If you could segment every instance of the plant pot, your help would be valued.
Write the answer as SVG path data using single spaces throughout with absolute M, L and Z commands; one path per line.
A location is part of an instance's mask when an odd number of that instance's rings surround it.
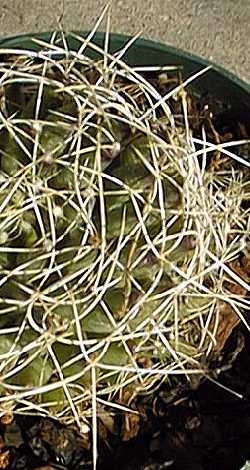
M 185 52 L 177 48 L 159 43 L 150 40 L 138 39 L 122 58 L 131 65 L 137 66 L 160 65 L 175 65 L 183 67 L 183 79 L 210 65 L 212 66 L 210 70 L 198 80 L 194 81 L 192 86 L 195 91 L 202 94 L 208 92 L 214 100 L 222 102 L 225 106 L 229 106 L 246 111 L 250 111 L 250 85 L 240 79 L 235 75 L 223 68 L 193 54 Z M 40 33 L 22 35 L 0 39 L 0 48 L 15 48 L 39 50 L 39 46 L 34 43 L 31 38 L 49 41 L 51 34 L 50 32 Z M 117 34 L 112 34 L 110 40 L 110 52 L 120 50 L 131 37 Z M 94 37 L 94 42 L 102 46 L 104 42 L 105 33 L 97 32 Z M 70 48 L 76 49 L 80 46 L 80 42 L 71 37 L 69 43 Z M 92 58 L 97 58 L 98 54 L 87 48 L 85 53 Z M 86 33 L 79 33 L 84 37 Z
M 215 107 L 221 109 L 221 114 L 228 113 L 232 116 L 237 115 L 237 120 L 246 124 L 250 122 L 250 86 L 237 78 L 237 77 L 218 66 L 212 65 L 211 69 L 192 83 L 192 90 L 196 95 L 201 96 L 208 95 L 210 102 L 214 103 Z M 174 48 L 141 39 L 137 41 L 133 45 L 126 53 L 123 59 L 130 64 L 136 66 L 163 65 L 176 65 L 182 67 L 182 75 L 184 79 L 211 64 L 208 61 Z M 31 37 L 40 40 L 49 41 L 51 33 L 39 33 L 26 35 L 3 39 L 0 42 L 0 48 L 6 49 L 11 48 L 39 50 L 39 45 L 32 41 Z M 128 37 L 119 35 L 111 35 L 110 42 L 110 48 L 111 52 L 119 50 L 129 39 Z M 94 42 L 103 46 L 104 38 L 104 33 L 97 33 L 94 38 Z M 71 49 L 76 49 L 81 45 L 75 38 L 71 37 L 69 43 Z M 91 57 L 98 58 L 98 54 L 89 49 L 85 51 Z M 190 422 L 190 426 L 193 426 L 194 422 Z

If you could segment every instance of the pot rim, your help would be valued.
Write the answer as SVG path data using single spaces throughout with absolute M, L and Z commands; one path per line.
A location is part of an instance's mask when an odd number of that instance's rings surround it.
M 181 49 L 171 45 L 162 43 L 154 40 L 143 38 L 138 38 L 134 43 L 138 48 L 149 49 L 155 52 L 168 53 L 186 61 L 189 61 L 200 67 L 201 65 L 205 67 L 210 65 L 213 71 L 217 72 L 224 78 L 243 90 L 243 92 L 250 94 L 250 82 L 247 81 L 240 78 L 235 74 L 222 66 L 215 63 L 198 55 Z M 0 48 L 9 47 L 18 40 L 22 43 L 33 38 L 39 38 L 43 39 L 52 33 L 52 31 L 43 31 L 45 32 L 27 33 L 23 33 L 16 35 L 7 36 L 0 39 Z M 134 36 L 124 34 L 112 33 L 110 33 L 111 42 L 122 45 L 129 40 Z M 106 32 L 98 31 L 94 35 L 92 40 L 96 40 L 98 42 L 102 42 Z M 86 37 L 89 33 L 88 31 L 83 31 L 77 30 L 71 33 L 76 34 Z M 35 42 L 34 47 L 35 49 Z

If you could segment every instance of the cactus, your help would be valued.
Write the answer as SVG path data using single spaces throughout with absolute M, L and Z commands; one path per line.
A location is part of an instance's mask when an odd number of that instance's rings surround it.
M 153 84 L 122 61 L 100 50 L 105 58 L 97 62 L 87 58 L 83 62 L 81 52 L 65 51 L 55 45 L 49 45 L 59 56 L 51 59 L 44 48 L 44 55 L 12 50 L 11 59 L 1 64 L 1 94 L 6 98 L 5 111 L 1 111 L 0 147 L 0 263 L 1 267 L 0 290 L 0 370 L 1 388 L 0 403 L 25 403 L 68 423 L 75 421 L 82 428 L 91 408 L 95 416 L 97 401 L 103 397 L 108 403 L 126 403 L 140 393 L 152 392 L 159 382 L 181 374 L 190 381 L 193 374 L 206 375 L 216 345 L 221 306 L 229 305 L 231 314 L 243 318 L 248 280 L 236 273 L 230 264 L 246 250 L 246 235 L 249 228 L 249 214 L 243 203 L 250 195 L 241 188 L 248 187 L 247 162 L 235 165 L 232 153 L 232 165 L 224 171 L 217 171 L 206 163 L 206 155 L 212 149 L 205 143 L 200 147 L 184 119 L 176 118 Z M 172 94 L 185 111 L 184 86 L 179 85 Z M 15 107 L 13 90 L 22 80 L 22 96 Z M 162 81 L 162 69 L 155 67 L 155 77 Z M 241 286 L 239 291 L 228 288 L 229 282 Z M 96 78 L 89 74 L 90 70 L 96 71 Z

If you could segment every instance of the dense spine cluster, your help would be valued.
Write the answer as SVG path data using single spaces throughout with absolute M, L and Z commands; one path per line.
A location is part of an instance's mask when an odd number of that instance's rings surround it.
M 82 430 L 91 412 L 95 417 L 100 404 L 124 409 L 138 394 L 153 391 L 162 381 L 181 375 L 187 379 L 207 374 L 210 356 L 221 351 L 225 341 L 221 336 L 221 328 L 236 324 L 250 305 L 244 295 L 249 291 L 248 280 L 236 267 L 240 256 L 248 256 L 249 210 L 245 203 L 250 197 L 248 162 L 230 150 L 230 144 L 213 145 L 207 142 L 205 132 L 200 140 L 190 130 L 185 88 L 185 83 L 172 87 L 164 96 L 153 80 L 146 79 L 148 71 L 129 67 L 122 59 L 123 50 L 113 56 L 89 41 L 88 46 L 103 56 L 100 60 L 91 60 L 85 54 L 86 41 L 78 36 L 81 46 L 78 51 L 69 50 L 53 35 L 50 44 L 40 44 L 40 52 L 14 50 L 2 55 L 0 61 L 0 259 L 0 404 L 3 410 L 18 403 L 23 410 L 34 409 L 69 423 L 74 420 Z M 209 165 L 209 155 L 216 150 L 231 162 L 221 170 Z M 171 67 L 153 69 L 158 85 L 175 74 Z M 182 115 L 177 117 L 168 103 L 172 98 L 180 102 Z

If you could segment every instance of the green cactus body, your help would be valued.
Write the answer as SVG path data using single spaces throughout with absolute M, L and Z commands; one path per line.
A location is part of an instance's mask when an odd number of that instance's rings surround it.
M 180 97 L 176 91 L 177 106 L 159 99 L 157 72 L 152 83 L 115 58 L 113 63 L 105 54 L 105 61 L 90 62 L 85 70 L 84 61 L 69 51 L 64 55 L 61 49 L 57 70 L 47 62 L 48 50 L 37 62 L 30 57 L 6 63 L 9 73 L 7 83 L 0 86 L 6 101 L 0 116 L 0 371 L 0 402 L 15 400 L 47 407 L 50 414 L 71 423 L 89 417 L 94 388 L 101 400 L 130 403 L 140 389 L 142 394 L 162 380 L 170 380 L 167 373 L 190 375 L 194 364 L 201 368 L 208 362 L 216 344 L 221 305 L 233 305 L 236 312 L 243 305 L 249 276 L 234 264 L 248 253 L 249 212 L 246 208 L 249 198 L 249 173 L 246 164 L 243 172 L 239 161 L 216 172 L 206 160 L 207 143 L 197 144 L 191 130 L 186 128 L 185 108 L 180 117 Z M 91 64 L 98 74 L 96 80 L 88 78 Z M 30 68 L 31 81 L 28 80 L 27 62 Z
M 12 135 L 8 132 L 1 131 L 2 136 L 1 137 L 1 147 L 0 151 L 1 157 L 1 170 L 10 176 L 15 176 L 21 169 L 23 165 L 27 160 L 23 151 L 20 147 L 18 143 Z
M 82 326 L 83 330 L 90 338 L 93 337 L 100 335 L 100 337 L 104 336 L 104 337 L 113 331 L 113 327 L 112 325 L 105 314 L 100 307 L 95 309 L 88 315 L 82 320 Z

